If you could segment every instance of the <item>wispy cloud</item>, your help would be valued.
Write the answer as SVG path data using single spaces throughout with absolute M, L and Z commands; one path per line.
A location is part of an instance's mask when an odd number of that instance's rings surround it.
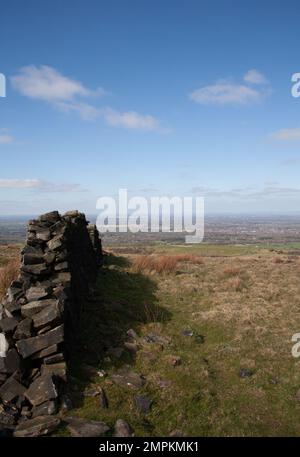
M 146 114 L 142 114 L 132 111 L 120 112 L 111 108 L 98 107 L 86 102 L 83 98 L 92 97 L 97 97 L 109 94 L 102 87 L 92 90 L 83 85 L 81 82 L 63 75 L 53 68 L 45 65 L 38 67 L 31 65 L 21 68 L 17 74 L 11 77 L 11 82 L 15 90 L 27 97 L 39 100 L 46 102 L 56 109 L 66 113 L 75 113 L 80 116 L 83 120 L 89 121 L 93 121 L 99 118 L 103 119 L 110 125 L 114 127 L 121 127 L 133 130 L 154 131 L 160 133 L 167 133 L 170 131 L 162 126 L 159 120 L 153 116 Z
M 54 183 L 38 179 L 10 179 L 0 178 L 0 189 L 31 189 L 46 192 L 81 192 L 85 191 L 79 184 L 65 183 Z
M 0 128 L 0 144 L 8 144 L 13 142 L 14 141 L 14 137 L 13 136 L 9 134 L 9 130 L 6 128 Z
M 246 105 L 260 102 L 265 97 L 270 94 L 270 88 L 264 76 L 256 70 L 249 70 L 244 76 L 244 81 L 249 84 L 239 83 L 235 83 L 230 80 L 224 79 L 218 80 L 215 84 L 204 86 L 190 93 L 189 98 L 195 102 L 204 105 Z M 265 87 L 255 88 L 251 87 L 250 84 L 265 84 Z
M 250 84 L 259 84 L 257 85 L 264 84 L 268 84 L 269 82 L 265 76 L 262 73 L 255 69 L 250 69 L 252 70 L 247 71 L 243 78 L 245 82 L 249 83 Z
M 104 110 L 103 114 L 108 124 L 112 126 L 117 126 L 126 128 L 131 129 L 135 129 L 151 131 L 157 131 L 161 133 L 169 133 L 169 130 L 162 127 L 159 121 L 154 117 L 150 115 L 142 115 L 134 111 L 123 112 L 119 112 L 115 110 L 109 108 Z
M 45 65 L 38 67 L 31 65 L 29 66 L 21 67 L 18 74 L 11 77 L 11 81 L 14 88 L 27 97 L 43 100 L 52 103 L 74 100 L 78 96 L 84 96 L 101 95 L 105 94 L 104 88 L 99 88 L 93 91 L 87 88 L 80 82 L 63 75 L 53 68 Z
M 271 139 L 275 140 L 284 141 L 299 141 L 300 139 L 300 128 L 289 128 L 285 129 L 281 129 L 272 133 L 271 135 Z
M 235 188 L 226 190 L 214 189 L 200 186 L 192 189 L 191 190 L 192 193 L 200 194 L 207 198 L 219 199 L 242 200 L 258 200 L 268 198 L 300 198 L 300 188 L 292 187 L 286 187 L 278 185 L 272 184 L 274 185 L 266 185 L 261 188 L 256 188 L 249 186 L 241 188 Z
M 288 158 L 284 160 L 280 163 L 283 166 L 290 166 L 299 165 L 300 163 L 300 158 L 295 157 L 292 157 Z

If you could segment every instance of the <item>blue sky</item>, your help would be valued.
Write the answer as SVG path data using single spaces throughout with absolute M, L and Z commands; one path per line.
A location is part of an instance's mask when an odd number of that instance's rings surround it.
M 110 0 L 20 1 L 12 0 L 1 5 L 0 30 L 0 71 L 7 79 L 7 97 L 0 99 L 0 215 L 15 214 L 33 214 L 54 209 L 64 210 L 75 208 L 95 214 L 97 197 L 116 195 L 120 187 L 127 188 L 132 195 L 205 195 L 207 212 L 292 212 L 300 210 L 300 99 L 291 96 L 291 75 L 300 71 L 300 59 L 298 35 L 300 8 L 299 1 L 244 1 Z

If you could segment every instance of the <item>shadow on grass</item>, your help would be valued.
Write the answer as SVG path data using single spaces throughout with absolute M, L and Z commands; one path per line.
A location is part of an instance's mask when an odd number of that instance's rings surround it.
M 93 295 L 86 301 L 81 318 L 81 328 L 78 347 L 70 361 L 70 391 L 74 390 L 72 384 L 75 379 L 77 393 L 71 396 L 75 407 L 80 407 L 83 398 L 81 393 L 93 378 L 97 377 L 97 370 L 106 369 L 108 363 L 110 369 L 116 369 L 128 365 L 135 365 L 135 356 L 125 348 L 124 342 L 128 340 L 127 330 L 134 329 L 138 335 L 142 325 L 147 323 L 168 321 L 171 317 L 171 313 L 158 305 L 155 293 L 157 288 L 156 282 L 148 276 L 128 270 L 130 263 L 126 258 L 110 254 L 106 256 L 104 266 L 100 271 Z M 122 348 L 123 352 L 120 357 L 114 355 L 114 351 L 118 351 Z

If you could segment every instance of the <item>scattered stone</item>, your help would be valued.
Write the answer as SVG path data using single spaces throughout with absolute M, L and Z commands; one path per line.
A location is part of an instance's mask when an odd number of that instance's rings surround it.
M 150 333 L 144 337 L 144 340 L 148 343 L 154 343 L 163 344 L 161 345 L 169 344 L 171 340 L 171 338 L 154 333 Z
M 83 395 L 86 397 L 95 397 L 100 395 L 101 391 L 100 392 L 100 388 L 98 385 L 96 388 L 92 388 L 86 389 L 84 390 Z
M 242 378 L 246 378 L 250 377 L 254 374 L 254 370 L 249 369 L 245 368 L 241 368 L 243 369 L 240 369 L 239 376 Z
M 138 335 L 137 334 L 133 329 L 129 329 L 127 332 L 127 335 L 131 338 L 135 340 L 139 339 L 138 338 Z
M 53 400 L 53 399 L 57 398 L 57 391 L 52 379 L 52 375 L 43 375 L 43 374 L 33 382 L 29 387 L 24 394 L 33 406 L 37 406 L 49 400 Z
M 169 435 L 169 437 L 184 437 L 184 435 L 182 431 L 178 429 L 175 429 L 171 431 Z
M 60 399 L 60 409 L 62 413 L 64 413 L 70 411 L 72 408 L 73 410 L 73 404 L 71 399 L 68 394 L 63 394 Z
M 158 379 L 156 382 L 159 387 L 163 389 L 170 387 L 172 385 L 172 381 L 168 380 Z
M 187 329 L 183 331 L 182 334 L 184 336 L 192 337 L 194 334 L 195 333 L 191 330 Z
M 105 390 L 102 388 L 100 388 L 100 406 L 105 409 L 107 409 L 109 406 L 109 404 L 107 396 Z
M 57 417 L 51 416 L 39 416 L 32 419 L 27 420 L 18 425 L 15 429 L 14 434 L 13 432 L 14 437 L 36 437 L 50 434 L 56 430 L 60 424 L 61 420 Z
M 131 343 L 133 342 L 125 342 L 124 345 L 128 351 L 132 353 L 132 354 L 136 354 L 137 350 L 138 352 L 138 347 L 136 343 L 135 342 Z
M 134 431 L 129 424 L 125 421 L 121 419 L 118 419 L 115 424 L 114 431 L 114 436 L 117 437 L 133 437 L 134 435 Z
M 136 388 L 141 388 L 145 383 L 145 379 L 137 373 L 128 371 L 123 369 L 119 369 L 117 373 L 112 375 L 112 380 L 117 384 L 121 386 Z
M 70 417 L 66 417 L 65 421 L 66 421 L 68 429 L 73 437 L 100 437 L 105 435 L 109 431 L 109 427 L 103 422 L 97 421 L 88 421 L 80 418 Z
M 64 335 L 64 327 L 65 326 L 61 325 L 43 335 L 17 341 L 16 345 L 19 352 L 24 359 L 35 353 L 45 348 L 62 342 Z
M 137 396 L 134 397 L 135 404 L 139 412 L 145 414 L 149 413 L 153 402 L 152 400 L 146 397 L 137 395 L 139 396 Z

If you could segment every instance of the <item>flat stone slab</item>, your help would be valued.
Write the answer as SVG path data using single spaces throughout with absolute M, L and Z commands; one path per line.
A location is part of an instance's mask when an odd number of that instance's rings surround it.
M 15 340 L 24 339 L 31 337 L 32 333 L 31 334 L 32 326 L 32 321 L 30 318 L 26 318 L 22 320 L 17 326 L 13 336 Z
M 99 437 L 105 435 L 110 429 L 104 422 L 98 421 L 88 421 L 84 419 L 72 417 L 67 417 L 65 420 L 67 424 L 67 428 L 70 432 L 72 437 Z
M 58 417 L 50 416 L 39 416 L 32 419 L 23 422 L 16 427 L 13 436 L 16 437 L 37 437 L 49 434 L 56 430 L 59 425 L 61 421 Z
M 18 323 L 17 319 L 16 319 L 12 317 L 7 317 L 1 320 L 0 321 L 0 330 L 5 333 L 12 332 L 13 332 L 16 327 Z
M 134 372 L 122 370 L 122 369 L 116 373 L 112 375 L 112 380 L 117 384 L 121 386 L 135 388 L 137 389 L 142 387 L 145 383 L 145 379 L 140 375 Z
M 15 397 L 20 396 L 24 394 L 26 390 L 26 388 L 21 384 L 12 376 L 0 387 L 0 396 L 3 402 L 8 402 L 12 401 Z
M 37 406 L 49 400 L 53 400 L 53 399 L 57 398 L 58 394 L 51 375 L 42 375 L 34 381 L 26 391 L 24 394 L 25 396 L 30 402 L 33 406 Z
M 64 337 L 64 326 L 63 324 L 44 334 L 34 337 L 17 341 L 16 345 L 19 352 L 24 359 L 39 351 L 48 347 L 62 342 Z
M 51 293 L 52 289 L 51 287 L 33 286 L 27 290 L 26 295 L 27 300 L 30 301 L 40 300 L 46 297 Z
M 52 323 L 53 327 L 58 322 L 61 317 L 61 308 L 58 301 L 56 301 L 56 303 L 51 304 L 42 309 L 39 313 L 33 315 L 32 318 L 33 322 L 33 326 L 37 329 L 41 329 L 43 327 L 47 325 L 51 325 Z
M 48 306 L 54 305 L 58 302 L 57 301 L 56 299 L 47 299 L 43 300 L 38 300 L 32 301 L 26 304 L 21 307 L 21 312 L 23 316 L 27 317 L 31 317 L 40 312 L 45 308 Z

